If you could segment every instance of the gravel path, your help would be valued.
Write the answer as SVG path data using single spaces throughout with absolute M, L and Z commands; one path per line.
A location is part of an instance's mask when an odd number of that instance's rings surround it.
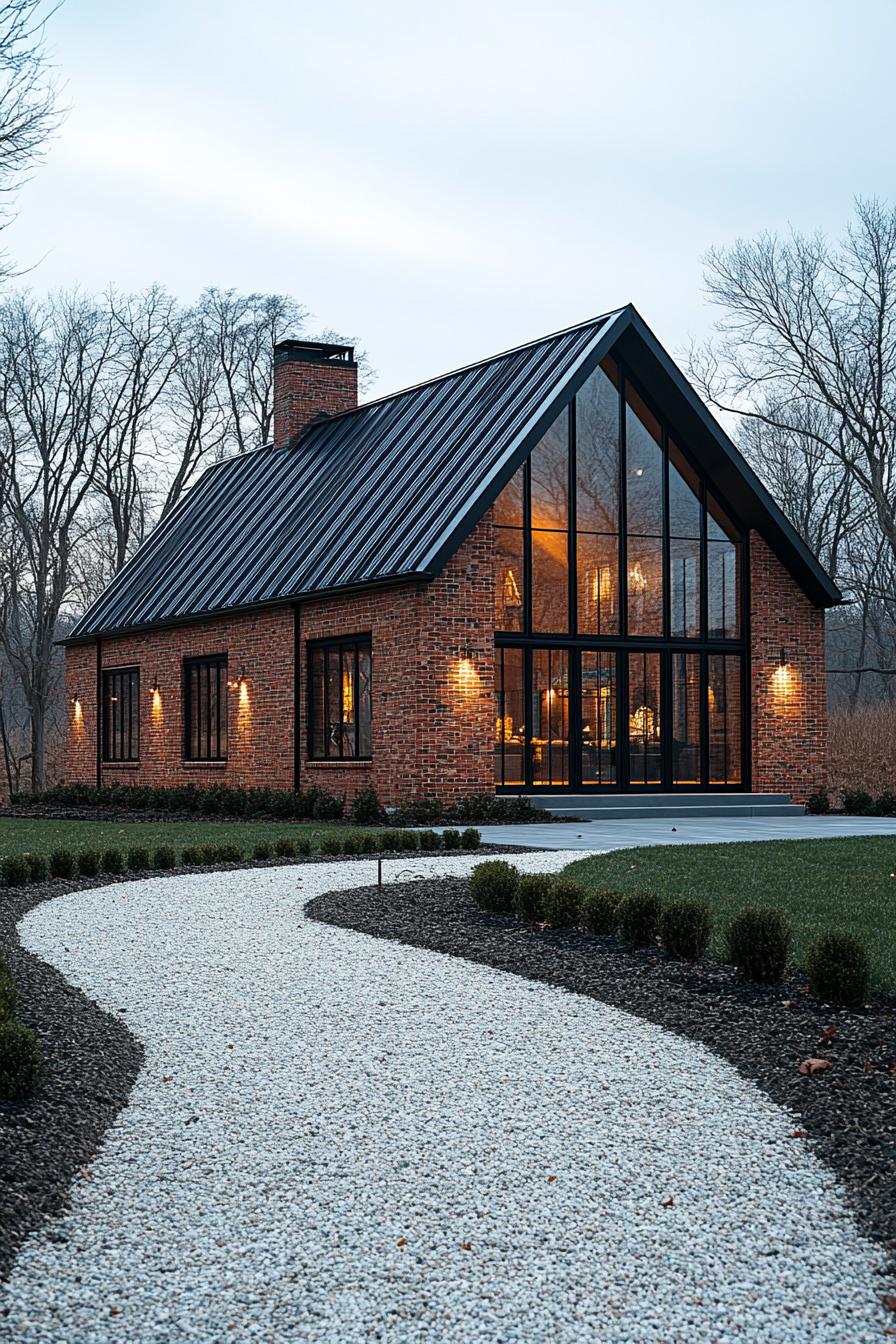
M 878 1306 L 880 1257 L 856 1230 L 831 1176 L 791 1134 L 794 1119 L 702 1047 L 601 1003 L 479 965 L 304 920 L 301 907 L 314 895 L 370 881 L 364 863 L 335 863 L 305 869 L 270 869 L 135 882 L 66 895 L 31 912 L 21 924 L 22 941 L 108 1010 L 121 1014 L 145 1046 L 146 1063 L 126 1106 L 51 1234 L 37 1233 L 21 1252 L 4 1300 L 3 1338 L 74 1344 L 115 1341 L 313 1341 L 336 1344 L 375 1340 L 518 1344 L 539 1340 L 680 1344 L 879 1342 L 894 1318 Z M 464 873 L 475 858 L 398 860 L 387 867 L 391 879 L 413 872 Z M 528 868 L 559 869 L 570 856 L 551 852 L 522 860 Z

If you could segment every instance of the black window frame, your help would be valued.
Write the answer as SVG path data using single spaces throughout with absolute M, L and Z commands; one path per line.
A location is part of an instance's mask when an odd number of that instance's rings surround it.
M 372 637 L 370 632 L 309 641 L 306 646 L 307 668 L 307 745 L 308 759 L 314 761 L 372 761 L 372 728 L 373 668 Z M 345 730 L 342 700 L 339 707 L 338 751 L 331 750 L 331 720 L 329 715 L 327 671 L 330 653 L 338 650 L 341 674 L 345 655 L 350 654 L 353 680 L 353 702 L 355 706 L 353 751 L 347 753 L 343 749 Z M 366 651 L 370 673 L 369 695 L 371 711 L 366 735 L 370 745 L 370 751 L 362 754 L 359 749 L 362 737 L 360 686 L 360 653 Z M 318 751 L 315 742 L 315 729 L 318 697 L 315 685 L 315 657 L 319 653 L 323 658 L 323 752 Z
M 137 764 L 140 759 L 140 666 L 128 665 L 122 667 L 102 668 L 102 763 L 107 764 Z M 123 739 L 124 717 L 123 711 L 126 704 L 127 708 L 128 749 L 126 754 L 119 748 Z M 116 748 L 116 716 L 121 724 L 118 735 L 119 749 Z M 119 706 L 117 710 L 112 709 L 113 702 Z
M 188 657 L 183 660 L 183 684 L 182 688 L 183 718 L 183 760 L 194 762 L 226 762 L 228 758 L 229 732 L 228 693 L 228 658 L 226 653 Z M 205 740 L 209 747 L 208 755 L 198 750 L 194 753 L 192 746 L 194 711 L 192 689 L 192 672 L 197 671 L 197 687 L 199 694 L 198 713 L 205 718 Z M 214 670 L 216 681 L 215 712 L 213 719 L 211 708 L 211 675 Z M 205 705 L 201 699 L 201 679 L 204 671 L 206 682 Z M 216 751 L 210 750 L 213 739 L 216 744 Z M 223 751 L 222 746 L 222 726 L 223 730 Z

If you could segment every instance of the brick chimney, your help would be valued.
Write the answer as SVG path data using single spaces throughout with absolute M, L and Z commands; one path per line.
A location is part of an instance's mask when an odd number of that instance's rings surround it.
M 357 408 L 357 367 L 352 346 L 290 339 L 275 343 L 273 355 L 273 437 L 276 445 L 283 446 L 305 429 L 320 415 L 332 415 Z

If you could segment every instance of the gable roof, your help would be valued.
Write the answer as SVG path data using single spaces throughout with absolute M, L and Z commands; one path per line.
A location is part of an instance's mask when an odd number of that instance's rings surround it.
M 615 346 L 653 393 L 659 380 L 658 401 L 670 400 L 669 415 L 706 466 L 723 499 L 732 499 L 744 525 L 757 527 L 816 603 L 829 606 L 842 599 L 837 589 L 631 305 L 311 426 L 295 445 L 263 448 L 210 466 L 75 626 L 66 642 L 374 585 L 432 579 L 461 543 L 568 400 L 607 352 Z

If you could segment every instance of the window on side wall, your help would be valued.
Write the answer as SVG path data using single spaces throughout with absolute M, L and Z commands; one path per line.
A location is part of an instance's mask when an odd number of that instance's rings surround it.
M 372 725 L 371 702 L 371 640 L 368 634 L 312 643 L 308 645 L 309 663 L 309 748 L 311 758 L 320 760 L 367 759 L 371 757 Z
M 140 752 L 139 711 L 140 703 L 140 677 L 138 668 L 107 669 L 102 675 L 102 759 L 106 762 L 139 762 Z
M 216 655 L 211 657 L 191 658 L 184 661 L 184 756 L 186 760 L 219 761 L 227 760 L 227 655 Z

